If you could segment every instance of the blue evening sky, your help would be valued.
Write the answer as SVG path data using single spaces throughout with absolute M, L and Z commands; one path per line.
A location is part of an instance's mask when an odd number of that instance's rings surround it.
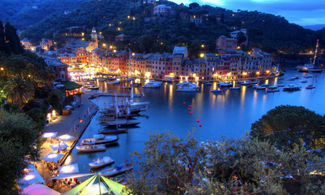
M 178 4 L 182 3 L 187 4 L 194 2 L 201 4 L 206 4 L 214 6 L 217 6 L 236 11 L 237 9 L 253 11 L 255 10 L 272 14 L 284 16 L 288 21 L 301 25 L 306 25 L 325 24 L 325 0 L 170 0 Z

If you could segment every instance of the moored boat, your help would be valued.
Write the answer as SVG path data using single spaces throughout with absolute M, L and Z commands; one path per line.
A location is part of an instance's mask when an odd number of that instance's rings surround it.
M 139 124 L 140 124 L 140 122 L 133 120 L 117 120 L 113 121 L 108 121 L 102 122 L 105 126 L 110 127 L 117 127 L 115 128 L 122 127 L 130 127 L 135 126 Z
M 146 83 L 141 87 L 146 88 L 157 88 L 161 87 L 162 83 L 161 81 L 150 80 L 150 81 Z
M 218 89 L 214 90 L 212 90 L 209 92 L 216 93 L 222 93 L 222 90 Z
M 105 151 L 106 149 L 105 145 L 103 144 L 99 145 L 82 145 L 76 146 L 76 149 L 80 152 L 94 152 Z
M 125 129 L 118 129 L 114 130 L 100 130 L 99 133 L 104 134 L 120 134 L 125 133 L 129 130 Z
M 89 163 L 89 165 L 91 168 L 96 169 L 109 165 L 114 163 L 114 160 L 112 159 L 108 156 L 104 156 L 104 157 L 100 159 L 99 157 L 96 161 Z
M 242 88 L 240 87 L 230 87 L 230 90 L 240 90 Z
M 314 89 L 315 87 L 315 86 L 311 84 L 307 86 L 306 85 L 305 89 Z
M 295 91 L 299 91 L 300 89 L 300 87 L 292 84 L 290 84 L 282 89 L 284 90 L 282 91 L 289 91 L 290 92 Z
M 125 166 L 119 165 L 117 166 L 116 166 L 112 168 L 110 168 L 100 171 L 100 175 L 107 177 L 111 177 L 123 174 L 124 173 L 131 171 L 133 168 L 133 166 L 131 165 Z
M 112 136 L 105 136 L 104 139 L 89 138 L 81 140 L 80 144 L 81 146 L 83 145 L 87 145 L 104 144 L 116 144 L 119 138 L 117 137 L 119 136 L 110 135 Z

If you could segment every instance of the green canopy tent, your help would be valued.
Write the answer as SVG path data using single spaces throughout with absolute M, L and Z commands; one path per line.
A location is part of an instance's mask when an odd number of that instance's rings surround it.
M 98 174 L 96 174 L 91 177 L 85 181 L 64 194 L 65 195 L 78 195 L 76 194 L 83 195 L 90 195 L 88 194 L 94 195 L 98 195 L 107 194 L 112 195 L 110 194 L 119 195 L 123 195 L 130 194 L 125 190 L 126 186 L 123 185 L 113 181 Z M 94 184 L 97 180 L 99 182 L 95 184 Z

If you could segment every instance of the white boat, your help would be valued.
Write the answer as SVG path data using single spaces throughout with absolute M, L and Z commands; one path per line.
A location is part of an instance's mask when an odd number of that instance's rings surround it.
M 181 83 L 179 83 L 178 82 L 177 87 L 176 91 L 185 92 L 195 92 L 199 91 L 200 87 L 196 85 L 186 81 L 185 81 Z
M 289 80 L 289 81 L 293 81 L 299 79 L 299 77 L 297 76 L 293 76 L 295 77 L 291 77 Z
M 230 90 L 240 90 L 242 88 L 240 87 L 230 87 Z
M 114 163 L 114 160 L 112 159 L 108 156 L 104 156 L 104 157 L 100 159 L 99 157 L 96 161 L 92 162 L 90 162 L 89 165 L 91 168 L 95 169 L 109 165 Z
M 266 88 L 267 87 L 257 85 L 256 84 L 253 88 L 257 90 L 265 90 Z
M 245 82 L 241 83 L 241 85 L 247 86 L 251 84 L 251 82 Z
M 257 80 L 253 80 L 255 81 L 251 81 L 251 84 L 257 84 L 261 81 Z
M 278 89 L 278 86 L 274 85 L 273 86 L 269 86 L 268 89 Z
M 288 92 L 295 91 L 299 91 L 300 89 L 300 87 L 292 84 L 290 84 L 282 89 L 284 90 L 282 91 L 290 91 Z
M 104 139 L 89 138 L 81 140 L 80 144 L 81 146 L 83 145 L 87 145 L 104 144 L 113 144 L 117 143 L 118 139 L 119 139 L 118 136 L 112 135 L 108 136 L 104 136 Z
M 157 88 L 161 87 L 162 83 L 163 82 L 152 80 L 150 80 L 150 81 L 146 83 L 141 87 L 146 88 Z
M 106 149 L 105 145 L 103 144 L 99 145 L 88 145 L 76 146 L 76 149 L 80 152 L 94 152 L 105 151 Z
M 107 84 L 120 84 L 121 81 L 120 80 L 117 80 L 113 81 L 107 82 Z
M 279 92 L 281 91 L 277 88 L 268 88 L 267 91 L 269 93 Z
M 212 90 L 209 92 L 216 93 L 222 93 L 222 90 L 218 89 L 214 90 Z
M 311 84 L 307 86 L 306 85 L 305 89 L 314 89 L 315 87 L 315 86 Z
M 111 177 L 119 175 L 127 172 L 132 170 L 133 169 L 132 165 L 130 166 L 119 166 L 118 164 L 118 166 L 111 168 L 110 168 L 100 171 L 100 175 L 107 177 Z
M 314 76 L 310 75 L 305 75 L 304 78 L 312 78 Z
M 230 83 L 224 82 L 220 82 L 217 84 L 221 87 L 230 87 L 233 85 Z

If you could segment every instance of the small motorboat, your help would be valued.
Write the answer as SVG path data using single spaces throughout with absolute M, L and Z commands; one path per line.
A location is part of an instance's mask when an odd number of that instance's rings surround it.
M 293 76 L 295 77 L 291 77 L 289 80 L 289 81 L 293 81 L 299 79 L 299 77 L 297 76 Z
M 284 90 L 282 91 L 286 91 L 290 92 L 295 91 L 299 91 L 300 89 L 300 87 L 298 86 L 292 85 L 294 84 L 290 84 L 282 89 Z
M 178 82 L 177 87 L 176 91 L 183 92 L 198 92 L 200 88 L 200 87 L 194 84 L 187 81 L 183 81 L 185 82 L 179 83 Z
M 268 89 L 277 89 L 279 88 L 275 85 L 271 86 L 269 86 Z
M 105 136 L 104 139 L 89 138 L 81 140 L 80 144 L 81 146 L 83 145 L 87 145 L 104 144 L 116 144 L 119 138 L 117 137 L 119 136 L 112 135 L 110 136 Z
M 209 81 L 204 84 L 206 85 L 212 85 L 212 82 L 209 82 Z
M 104 134 L 118 134 L 127 133 L 128 130 L 126 129 L 118 129 L 114 130 L 100 130 L 99 133 Z
M 257 84 L 261 81 L 257 80 L 253 80 L 255 81 L 251 81 L 251 84 Z
M 280 87 L 284 87 L 286 85 L 282 84 L 278 84 L 277 86 Z
M 112 159 L 108 156 L 104 156 L 101 160 L 99 157 L 96 161 L 89 163 L 89 166 L 94 169 L 100 168 L 114 163 L 114 160 Z
M 105 151 L 106 149 L 105 145 L 103 144 L 99 145 L 82 145 L 76 146 L 76 149 L 80 152 L 94 152 Z
M 117 165 L 117 166 L 100 171 L 100 175 L 107 177 L 111 177 L 123 174 L 124 173 L 131 171 L 133 168 L 133 166 L 131 165 L 124 166 L 120 165 Z
M 267 87 L 256 85 L 252 87 L 255 89 L 258 90 L 265 90 L 266 88 Z
M 117 127 L 115 128 L 124 127 L 130 127 L 135 126 L 139 124 L 140 124 L 140 122 L 133 120 L 117 120 L 113 121 L 103 121 L 102 124 L 106 125 L 108 127 Z
M 310 75 L 305 75 L 304 78 L 312 78 L 314 76 Z
M 222 93 L 222 90 L 218 89 L 214 90 L 212 90 L 209 92 L 216 93 Z
M 141 87 L 146 88 L 160 88 L 162 84 L 162 82 L 160 81 L 150 80 L 150 81 L 146 83 Z
M 301 83 L 307 83 L 309 81 L 305 80 L 302 80 Z
M 224 82 L 220 82 L 217 84 L 221 87 L 230 87 L 233 85 L 230 83 Z
M 306 85 L 305 89 L 312 89 L 317 88 L 313 85 L 311 84 L 307 86 Z
M 269 87 L 269 84 L 262 84 L 261 86 L 266 88 Z
M 250 85 L 252 83 L 248 82 L 244 82 L 242 83 L 241 84 L 241 85 L 246 86 Z
M 240 87 L 230 87 L 230 90 L 240 90 L 242 88 Z
M 117 80 L 113 81 L 107 82 L 107 84 L 114 84 L 112 85 L 116 84 L 120 84 L 121 81 L 120 80 Z
M 281 91 L 277 88 L 272 89 L 268 88 L 267 91 L 269 93 L 279 92 Z

